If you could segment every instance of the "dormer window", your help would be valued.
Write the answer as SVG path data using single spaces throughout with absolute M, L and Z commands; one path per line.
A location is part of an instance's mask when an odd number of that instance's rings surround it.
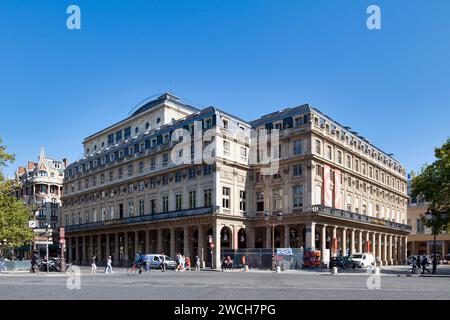
M 161 118 L 157 118 L 157 123 L 158 125 L 161 121 Z
M 135 131 L 136 136 L 139 132 L 139 127 L 136 127 L 135 130 Z
M 150 125 L 148 121 L 145 126 L 145 127 L 147 131 L 150 127 Z
M 229 127 L 229 125 L 228 120 L 224 119 L 223 120 L 223 127 L 224 129 L 228 129 Z

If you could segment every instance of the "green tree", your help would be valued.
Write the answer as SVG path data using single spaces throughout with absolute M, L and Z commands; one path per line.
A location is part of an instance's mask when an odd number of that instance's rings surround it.
M 20 246 L 33 239 L 33 233 L 27 224 L 31 216 L 31 212 L 30 208 L 22 203 L 22 201 L 16 199 L 11 193 L 15 186 L 14 181 L 5 178 L 2 172 L 3 168 L 9 163 L 13 163 L 15 156 L 6 152 L 6 149 L 0 137 L 0 240 L 3 249 L 12 249 Z
M 435 149 L 435 153 L 436 161 L 430 165 L 425 165 L 419 174 L 413 178 L 411 196 L 420 198 L 430 203 L 430 209 L 436 210 L 440 212 L 450 213 L 450 137 L 443 146 Z

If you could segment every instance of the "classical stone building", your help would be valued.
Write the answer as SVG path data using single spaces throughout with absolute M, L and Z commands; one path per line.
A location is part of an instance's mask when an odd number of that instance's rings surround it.
M 277 248 L 314 248 L 335 255 L 371 250 L 385 264 L 403 263 L 406 259 L 406 237 L 410 228 L 406 224 L 407 200 L 405 170 L 400 163 L 349 128 L 345 127 L 308 105 L 303 105 L 278 111 L 251 122 L 247 122 L 214 107 L 199 110 L 183 103 L 172 94 L 165 94 L 155 100 L 145 103 L 131 116 L 85 139 L 83 143 L 85 156 L 66 168 L 63 205 L 69 260 L 85 264 L 94 253 L 101 258 L 111 254 L 116 263 L 128 263 L 136 253 L 165 253 L 173 257 L 178 251 L 190 256 L 199 255 L 206 264 L 218 268 L 221 249 L 272 248 L 272 241 Z M 280 213 L 283 217 L 274 229 L 264 219 L 266 212 L 270 213 L 273 222 Z M 211 241 L 214 245 L 212 258 L 209 250 Z M 180 138 L 181 128 L 185 135 Z
M 428 203 L 416 198 L 411 198 L 409 202 L 407 211 L 408 217 L 408 225 L 411 225 L 412 229 L 410 234 L 408 237 L 409 240 L 408 245 L 408 256 L 415 255 L 415 256 L 424 254 L 431 255 L 433 254 L 434 237 L 431 232 L 431 229 L 426 227 L 423 223 L 422 218 L 425 215 L 429 208 L 429 203 Z M 450 235 L 447 231 L 441 234 L 436 236 L 436 253 L 441 255 L 442 257 L 450 253 L 449 249 L 450 239 Z
M 45 156 L 44 149 L 42 147 L 37 163 L 29 161 L 26 167 L 20 166 L 16 172 L 15 176 L 18 186 L 15 190 L 16 199 L 21 199 L 33 208 L 35 214 L 36 228 L 44 228 L 48 227 L 56 231 L 59 229 L 61 221 L 60 217 L 61 213 L 61 199 L 63 188 L 64 171 L 67 165 L 67 160 L 58 161 Z M 51 251 L 57 251 L 58 241 L 57 234 L 55 232 L 54 242 L 55 244 Z M 37 249 L 44 249 L 38 245 Z

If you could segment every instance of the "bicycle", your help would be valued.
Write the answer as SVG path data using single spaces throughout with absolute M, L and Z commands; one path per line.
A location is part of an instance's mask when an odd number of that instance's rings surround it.
M 127 270 L 127 275 L 133 275 L 142 274 L 144 271 L 144 266 L 143 264 L 139 264 L 133 263 Z

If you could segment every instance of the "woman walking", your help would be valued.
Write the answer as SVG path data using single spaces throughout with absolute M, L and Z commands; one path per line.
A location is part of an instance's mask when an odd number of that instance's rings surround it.
M 105 272 L 107 275 L 107 273 L 111 273 L 111 274 L 113 273 L 112 268 L 112 259 L 110 255 L 107 260 Z
M 92 260 L 91 258 L 91 273 L 94 274 L 95 274 L 97 270 L 96 261 L 96 256 L 93 256 Z

